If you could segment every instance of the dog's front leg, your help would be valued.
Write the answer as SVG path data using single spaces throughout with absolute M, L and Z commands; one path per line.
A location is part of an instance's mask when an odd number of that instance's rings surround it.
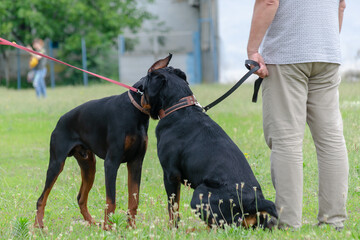
M 106 197 L 106 206 L 105 211 L 104 224 L 103 229 L 107 231 L 110 227 L 111 221 L 109 221 L 109 215 L 113 213 L 114 213 L 116 206 L 116 182 L 117 172 L 120 165 L 120 161 L 116 161 L 106 157 L 104 165 L 105 171 L 105 175 Z
M 181 184 L 179 179 L 178 178 L 172 179 L 172 180 L 164 176 L 164 183 L 166 190 L 168 198 L 168 209 L 169 215 L 170 225 L 177 228 L 178 226 L 178 222 L 180 221 L 179 210 L 180 194 Z
M 141 158 L 127 163 L 128 175 L 128 215 L 128 226 L 131 227 L 135 228 L 136 227 L 135 222 L 135 217 L 137 213 L 137 211 L 139 200 L 139 191 L 141 178 L 141 174 L 143 155 Z

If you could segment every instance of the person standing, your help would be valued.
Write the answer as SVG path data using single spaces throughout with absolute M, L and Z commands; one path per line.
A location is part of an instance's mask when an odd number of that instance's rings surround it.
M 46 59 L 41 56 L 35 54 L 31 54 L 32 58 L 36 58 L 38 61 L 37 65 L 33 68 L 34 72 L 33 85 L 35 89 L 37 97 L 39 98 L 42 96 L 45 98 L 47 96 L 45 79 L 47 71 L 46 64 Z M 34 50 L 40 53 L 45 54 L 46 54 L 46 52 L 44 46 L 44 41 L 41 39 L 35 39 L 33 42 L 33 46 Z
M 271 151 L 270 157 L 272 182 L 276 191 L 275 203 L 279 214 L 279 228 L 286 228 L 290 227 L 296 229 L 301 227 L 303 188 L 303 164 L 302 147 L 306 122 L 310 129 L 316 149 L 318 165 L 319 186 L 318 195 L 318 224 L 328 224 L 334 226 L 337 230 L 341 230 L 347 217 L 346 210 L 346 204 L 348 188 L 348 175 L 349 169 L 347 151 L 343 134 L 343 126 L 341 114 L 339 108 L 339 96 L 338 89 L 340 82 L 339 67 L 341 62 L 339 33 L 340 34 L 345 6 L 345 0 L 324 0 L 320 1 L 304 0 L 255 0 L 252 20 L 247 49 L 249 59 L 256 61 L 260 64 L 260 69 L 255 73 L 264 79 L 262 88 L 263 108 L 263 125 L 265 140 Z M 261 53 L 258 51 L 261 44 Z

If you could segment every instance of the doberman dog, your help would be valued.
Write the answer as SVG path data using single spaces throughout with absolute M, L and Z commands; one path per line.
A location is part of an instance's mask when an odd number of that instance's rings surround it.
M 187 82 L 185 73 L 178 69 L 168 67 L 149 72 L 144 88 L 144 102 L 150 106 L 150 116 L 154 119 L 160 119 L 156 128 L 157 146 L 158 155 L 164 174 L 164 182 L 169 202 L 168 207 L 170 220 L 175 226 L 179 219 L 178 213 L 181 183 L 194 189 L 191 206 L 210 227 L 215 225 L 232 224 L 241 225 L 246 227 L 253 226 L 267 227 L 268 214 L 276 218 L 278 217 L 274 203 L 264 198 L 261 188 L 250 167 L 243 153 L 218 124 L 209 117 L 198 104 Z
M 50 148 L 50 157 L 44 189 L 36 204 L 37 211 L 35 221 L 35 226 L 42 228 L 44 227 L 43 221 L 45 205 L 51 190 L 63 168 L 67 157 L 71 156 L 75 157 L 81 169 L 82 182 L 77 198 L 81 213 L 86 221 L 90 223 L 95 222 L 88 210 L 87 205 L 88 195 L 94 181 L 96 164 L 95 155 L 104 159 L 106 194 L 106 203 L 104 229 L 109 228 L 109 214 L 114 213 L 116 205 L 115 195 L 117 171 L 121 163 L 127 163 L 128 177 L 128 225 L 135 227 L 135 216 L 137 212 L 142 165 L 148 142 L 147 132 L 149 123 L 149 110 L 141 107 L 141 95 L 130 91 L 123 94 L 90 101 L 78 106 L 61 117 L 51 135 Z M 152 65 L 148 72 L 167 66 L 170 58 L 159 60 Z M 140 80 L 132 86 L 142 91 L 146 77 Z

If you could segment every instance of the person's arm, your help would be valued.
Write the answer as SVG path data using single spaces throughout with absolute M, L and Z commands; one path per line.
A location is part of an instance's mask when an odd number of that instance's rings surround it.
M 42 58 L 42 57 L 36 54 L 29 52 L 30 55 L 35 58 L 39 60 Z M 29 45 L 26 46 L 26 47 L 31 50 L 36 51 Z
M 274 18 L 278 8 L 279 4 L 279 0 L 256 0 L 254 7 L 249 38 L 247 48 L 248 58 L 252 60 L 257 61 L 260 65 L 260 69 L 255 73 L 260 77 L 265 78 L 268 74 L 266 66 L 262 57 L 259 53 L 259 48 L 268 28 L 272 22 Z
M 342 25 L 343 19 L 344 11 L 346 7 L 346 5 L 345 0 L 340 0 L 339 7 L 339 32 L 341 32 Z

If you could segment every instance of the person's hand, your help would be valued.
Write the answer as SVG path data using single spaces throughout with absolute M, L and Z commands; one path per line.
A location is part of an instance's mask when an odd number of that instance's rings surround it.
M 268 77 L 268 70 L 264 61 L 261 55 L 257 52 L 253 53 L 248 54 L 248 58 L 251 60 L 258 62 L 260 66 L 260 69 L 254 73 L 260 76 L 258 77 L 265 78 L 267 75 Z M 251 67 L 253 67 L 252 65 Z

